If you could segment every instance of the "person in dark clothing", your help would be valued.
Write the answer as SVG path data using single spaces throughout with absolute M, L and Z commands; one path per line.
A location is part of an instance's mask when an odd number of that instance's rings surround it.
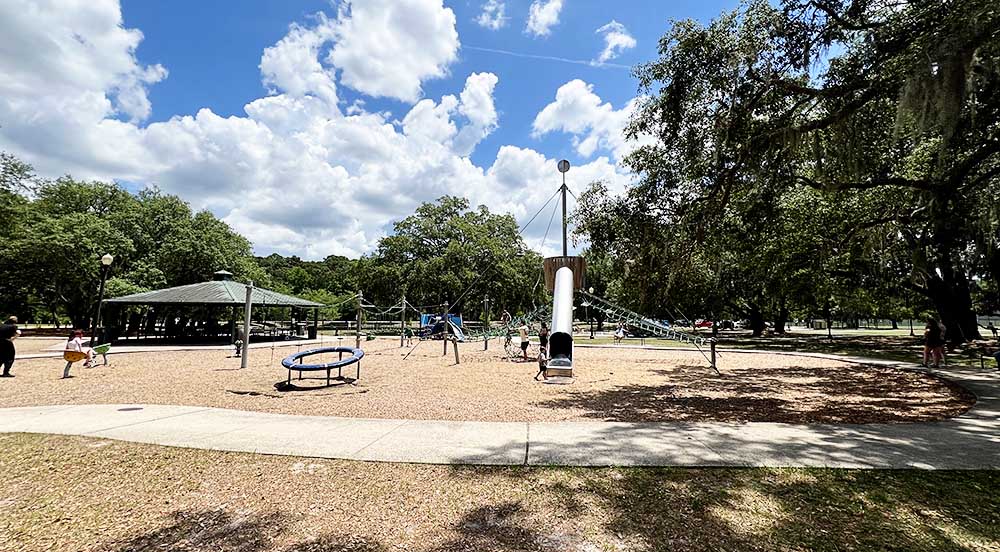
M 546 324 L 543 322 L 539 331 L 539 355 L 538 359 L 539 365 L 539 371 L 534 378 L 537 381 L 540 375 L 544 379 L 546 379 L 545 372 L 547 365 L 547 350 L 550 332 Z
M 929 360 L 933 358 L 935 368 L 939 368 L 944 358 L 944 354 L 945 336 L 946 328 L 933 318 L 928 318 L 924 332 L 925 348 L 924 346 L 923 365 L 929 368 Z
M 16 354 L 15 347 L 13 341 L 20 335 L 20 331 L 17 326 L 17 317 L 11 316 L 0 328 L 0 363 L 4 367 L 0 377 L 14 377 L 10 372 L 13 365 Z

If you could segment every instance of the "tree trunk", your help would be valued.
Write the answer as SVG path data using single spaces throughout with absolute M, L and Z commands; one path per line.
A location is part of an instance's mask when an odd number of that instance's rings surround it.
M 749 320 L 753 338 L 754 337 L 759 337 L 762 335 L 765 328 L 765 322 L 760 308 L 756 305 L 750 305 Z
M 951 186 L 942 185 L 930 204 L 932 221 L 930 253 L 932 257 L 926 265 L 926 286 L 923 291 L 936 307 L 940 321 L 946 326 L 946 339 L 954 345 L 975 339 L 981 339 L 976 316 L 973 310 L 969 279 L 961 259 L 961 252 L 969 245 L 962 235 L 967 234 L 961 226 L 968 218 L 961 201 L 953 196 Z
M 928 280 L 927 294 L 938 312 L 940 322 L 945 325 L 947 341 L 955 345 L 976 339 L 981 339 L 977 322 L 976 314 L 973 310 L 971 296 L 967 279 L 964 273 L 942 271 L 946 276 L 942 278 L 935 276 Z
M 891 318 L 891 326 L 893 330 L 897 330 L 898 328 L 898 323 L 896 319 L 895 318 Z
M 782 335 L 785 333 L 785 327 L 787 323 L 789 312 L 784 299 L 782 298 L 778 314 L 775 320 L 774 328 L 776 333 Z

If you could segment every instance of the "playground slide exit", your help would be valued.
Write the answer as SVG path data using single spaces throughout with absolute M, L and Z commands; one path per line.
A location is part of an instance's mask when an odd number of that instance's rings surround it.
M 574 279 L 572 270 L 568 267 L 561 267 L 556 272 L 554 285 L 551 330 L 549 345 L 549 356 L 548 367 L 555 368 L 573 369 L 573 339 L 572 335 L 573 311 L 573 293 Z

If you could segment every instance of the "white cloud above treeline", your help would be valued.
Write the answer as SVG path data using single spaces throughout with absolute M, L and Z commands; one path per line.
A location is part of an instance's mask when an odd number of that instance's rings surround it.
M 91 0 L 70 5 L 58 0 L 8 0 L 0 3 L 0 36 L 7 37 L 0 66 L 0 149 L 20 155 L 46 177 L 70 174 L 83 179 L 117 179 L 161 188 L 217 215 L 252 240 L 259 255 L 274 252 L 318 259 L 330 254 L 355 256 L 372 250 L 391 222 L 409 214 L 421 203 L 451 193 L 524 221 L 548 198 L 557 182 L 556 160 L 528 148 L 503 144 L 489 167 L 476 166 L 468 155 L 502 123 L 493 94 L 504 82 L 491 72 L 468 73 L 461 90 L 435 98 L 423 97 L 423 82 L 446 74 L 459 46 L 454 14 L 438 0 L 384 0 L 344 3 L 334 16 L 317 15 L 306 24 L 292 24 L 284 38 L 263 51 L 260 63 L 261 81 L 268 94 L 246 103 L 243 116 L 221 117 L 208 108 L 146 125 L 140 123 L 150 115 L 149 87 L 168 76 L 165 67 L 140 64 L 135 55 L 143 33 L 124 27 L 118 0 Z M 581 80 L 561 86 L 554 102 L 537 114 L 534 133 L 567 132 L 586 161 L 569 174 L 578 187 L 600 179 L 621 190 L 632 179 L 615 164 L 627 148 L 619 134 L 629 105 L 616 111 Z M 368 111 L 360 99 L 346 106 L 338 93 L 344 86 L 371 96 L 391 96 L 410 105 L 400 121 L 388 113 Z M 360 67 L 361 53 L 375 42 L 381 46 L 372 57 L 380 72 Z M 412 25 L 396 25 L 393 21 L 421 21 Z M 528 234 L 529 243 L 537 243 L 539 235 Z
M 618 57 L 623 51 L 634 48 L 637 44 L 636 40 L 631 36 L 623 25 L 615 20 L 612 21 L 596 30 L 596 34 L 602 34 L 605 42 L 605 48 L 599 55 L 595 62 L 598 64 L 604 63 Z
M 487 0 L 482 6 L 482 10 L 476 21 L 480 26 L 494 31 L 498 30 L 506 25 L 507 17 L 505 16 L 506 4 L 501 0 Z
M 526 27 L 526 32 L 537 37 L 541 37 L 548 36 L 551 32 L 551 28 L 559 23 L 559 18 L 563 5 L 563 0 L 534 0 L 529 8 L 529 15 Z

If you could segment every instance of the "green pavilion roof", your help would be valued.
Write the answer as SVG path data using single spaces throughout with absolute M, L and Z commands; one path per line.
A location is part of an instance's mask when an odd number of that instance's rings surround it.
M 247 284 L 221 278 L 216 280 L 134 294 L 105 300 L 105 304 L 124 304 L 199 305 L 224 306 L 243 306 L 245 302 Z M 323 307 L 323 304 L 257 287 L 253 287 L 252 300 L 254 308 L 266 306 L 312 308 Z M 229 274 L 220 272 L 216 276 L 225 278 Z

